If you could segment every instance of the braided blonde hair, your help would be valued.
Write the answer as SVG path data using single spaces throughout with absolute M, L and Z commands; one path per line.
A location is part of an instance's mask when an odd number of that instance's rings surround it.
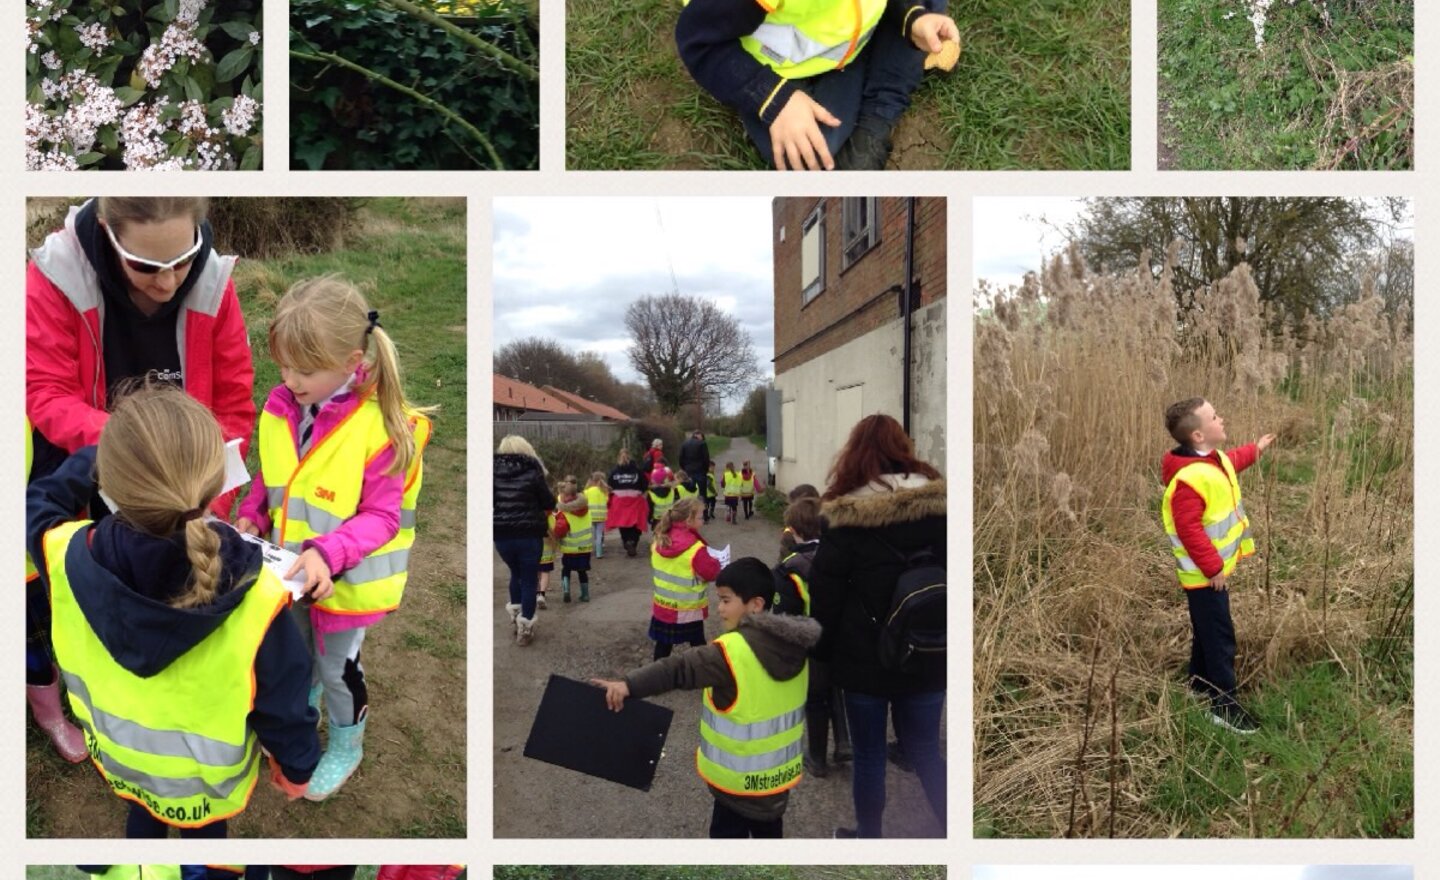
M 183 530 L 192 571 L 185 593 L 169 601 L 173 607 L 186 608 L 207 605 L 216 597 L 222 569 L 219 536 L 202 518 L 206 508 L 222 491 L 225 467 L 225 450 L 221 429 L 210 411 L 189 395 L 170 385 L 145 386 L 122 397 L 102 430 L 95 464 L 100 488 L 118 505 L 117 516 L 137 530 L 156 537 L 167 537 Z

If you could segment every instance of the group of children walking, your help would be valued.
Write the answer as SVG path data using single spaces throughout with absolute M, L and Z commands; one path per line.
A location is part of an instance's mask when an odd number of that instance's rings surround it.
M 212 515 L 225 486 L 227 455 L 221 429 L 210 410 L 173 385 L 147 385 L 118 397 L 94 445 L 81 449 L 27 490 L 27 548 L 49 593 L 53 656 L 87 745 L 87 755 L 115 794 L 131 803 L 126 836 L 163 838 L 172 826 L 188 837 L 225 837 L 227 820 L 245 809 L 261 772 L 290 799 L 326 800 L 344 785 L 360 764 L 369 703 L 361 652 L 367 630 L 399 606 L 405 588 L 431 420 L 405 397 L 396 350 L 374 311 L 354 286 L 329 276 L 296 283 L 279 302 L 268 330 L 268 349 L 283 378 L 265 401 L 256 432 L 259 467 L 231 528 Z M 262 548 L 239 534 L 263 537 L 296 555 L 283 574 L 264 563 Z M 115 515 L 89 518 L 97 491 Z M 329 723 L 328 743 L 322 754 L 317 727 L 322 707 Z M 303 585 L 298 602 L 281 578 Z

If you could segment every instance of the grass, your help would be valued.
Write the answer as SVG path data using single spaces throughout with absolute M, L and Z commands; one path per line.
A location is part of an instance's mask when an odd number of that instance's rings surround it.
M 1326 29 L 1308 3 L 1272 5 L 1266 27 L 1265 48 L 1256 50 L 1253 29 L 1239 1 L 1220 4 L 1207 0 L 1160 0 L 1159 87 L 1163 153 L 1171 151 L 1173 167 L 1185 169 L 1403 169 L 1413 167 L 1413 5 L 1411 0 L 1374 0 L 1352 13 L 1333 1 L 1333 25 Z
M 982 837 L 1413 837 L 1413 343 L 1404 315 L 1385 315 L 1372 291 L 1314 323 L 1304 338 L 1268 335 L 1257 289 L 1245 265 L 1196 294 L 1196 310 L 1179 314 L 1168 278 L 1099 275 L 1058 256 L 1040 272 L 1040 283 L 997 296 L 993 311 L 977 315 L 975 328 L 974 569 L 975 835 Z M 1272 430 L 1279 437 L 1260 462 L 1239 477 L 1258 552 L 1236 569 L 1231 584 L 1240 700 L 1261 719 L 1262 733 L 1243 739 L 1216 728 L 1182 684 L 1192 633 L 1159 521 L 1158 456 L 1172 445 L 1156 420 L 1168 403 L 1197 394 L 1209 395 L 1224 415 L 1232 448 Z
M 708 451 L 712 459 L 727 451 L 731 447 L 732 438 L 724 436 L 719 436 L 711 434 L 707 434 L 705 439 Z
M 928 75 L 896 131 L 891 168 L 970 169 L 1123 169 L 1129 167 L 1129 8 L 1107 0 L 1052 0 L 1019 8 L 1010 0 L 979 0 L 951 8 L 965 47 L 958 68 L 948 76 Z M 763 167 L 734 112 L 715 101 L 692 81 L 677 56 L 672 32 L 681 6 L 673 0 L 640 0 L 622 5 L 593 0 L 571 0 L 567 5 L 567 166 L 573 169 L 759 169 Z

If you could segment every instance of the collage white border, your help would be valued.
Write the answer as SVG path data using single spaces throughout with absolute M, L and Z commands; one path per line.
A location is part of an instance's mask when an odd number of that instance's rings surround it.
M 813 177 L 742 172 L 572 172 L 564 170 L 564 1 L 541 0 L 541 170 L 537 172 L 296 173 L 288 171 L 287 2 L 265 0 L 265 172 L 27 174 L 23 170 L 22 3 L 6 0 L 0 23 L 0 125 L 0 239 L 17 247 L 16 258 L 0 267 L 0 295 L 9 306 L 0 313 L 0 375 L 23 376 L 23 199 L 28 196 L 120 194 L 468 196 L 469 258 L 469 580 L 485 585 L 493 574 L 483 513 L 490 490 L 487 426 L 489 410 L 491 203 L 492 196 L 710 196 L 718 191 L 755 196 L 826 195 L 946 196 L 948 200 L 948 290 L 962 312 L 950 317 L 948 392 L 952 508 L 949 548 L 953 571 L 970 571 L 971 477 L 970 435 L 972 327 L 967 309 L 972 269 L 970 199 L 988 195 L 1409 195 L 1416 198 L 1417 433 L 1440 427 L 1440 415 L 1428 409 L 1440 387 L 1440 357 L 1426 346 L 1440 317 L 1427 281 L 1440 278 L 1440 260 L 1427 250 L 1433 205 L 1440 196 L 1440 144 L 1435 143 L 1440 0 L 1416 0 L 1418 171 L 1403 173 L 1236 172 L 1232 173 L 1155 172 L 1156 0 L 1132 0 L 1132 170 L 1124 172 L 910 172 L 832 174 L 819 186 Z M 893 848 L 862 841 L 796 840 L 751 842 L 743 851 L 709 840 L 492 840 L 491 703 L 493 633 L 489 591 L 477 593 L 468 620 L 468 838 L 464 840 L 85 841 L 25 839 L 25 715 L 20 707 L 22 614 L 18 566 L 22 547 L 21 468 L 3 468 L 13 502 L 0 506 L 0 557 L 18 560 L 11 601 L 0 604 L 0 644 L 11 645 L 11 661 L 0 663 L 0 691 L 16 694 L 0 732 L 0 862 L 0 880 L 23 877 L 25 864 L 93 862 L 464 862 L 482 879 L 492 864 L 896 864 L 947 864 L 953 880 L 968 880 L 972 864 L 1092 863 L 1213 864 L 1414 863 L 1418 880 L 1440 877 L 1440 846 L 1430 846 L 1440 828 L 1431 809 L 1438 745 L 1428 742 L 1440 678 L 1431 674 L 1437 655 L 1425 638 L 1417 639 L 1416 772 L 1416 839 L 1386 841 L 1283 841 L 1199 840 L 1077 841 L 971 840 L 971 619 L 968 600 L 955 603 L 956 643 L 951 656 L 951 697 L 947 707 L 950 778 L 950 839 L 907 841 Z M 0 382 L 0 435 L 0 460 L 19 464 L 23 383 Z M 1417 559 L 1416 633 L 1429 633 L 1440 615 L 1426 588 L 1440 567 L 1421 553 Z M 1417 492 L 1417 548 L 1439 537 L 1440 495 Z M 1416 465 L 1416 487 L 1439 486 L 1440 466 L 1422 456 Z

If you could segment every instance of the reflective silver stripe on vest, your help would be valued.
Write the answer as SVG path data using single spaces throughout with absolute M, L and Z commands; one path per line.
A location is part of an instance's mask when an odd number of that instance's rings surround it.
M 290 552 L 298 554 L 303 552 L 303 541 L 287 541 L 289 542 L 284 542 L 283 547 Z
M 96 708 L 82 679 L 62 670 L 62 675 L 69 691 L 83 702 L 92 716 L 95 728 L 107 738 L 120 746 L 131 750 L 164 757 L 189 758 L 203 765 L 226 767 L 233 766 L 246 758 L 246 747 L 199 735 L 176 730 L 157 730 Z
M 352 585 L 378 580 L 407 572 L 408 567 L 408 558 L 411 551 L 407 548 L 365 558 L 343 574 L 344 580 Z
M 800 725 L 804 719 L 804 706 L 773 718 L 744 724 L 735 722 L 711 709 L 708 705 L 702 704 L 702 723 L 708 726 L 718 734 L 734 740 L 757 740 L 777 735 Z
M 779 749 L 754 755 L 741 756 L 729 753 L 710 742 L 701 738 L 700 751 L 705 758 L 722 767 L 740 773 L 777 769 L 801 756 L 802 745 L 799 739 Z
M 102 750 L 98 759 L 107 774 L 131 783 L 158 797 L 175 799 L 191 797 L 206 796 L 216 799 L 229 799 L 248 776 L 258 754 L 253 748 L 246 755 L 242 769 L 235 775 L 213 786 L 200 777 L 157 777 L 127 765 Z M 95 736 L 89 723 L 82 719 L 77 719 L 90 735 Z
M 403 529 L 412 529 L 416 528 L 417 516 L 415 509 L 401 509 L 399 521 L 399 527 Z
M 286 505 L 286 515 L 289 520 L 303 522 L 307 524 L 314 533 L 324 535 L 336 530 L 345 522 L 344 518 L 337 516 L 311 504 L 303 498 L 291 497 Z
M 1242 513 L 1237 509 L 1224 519 L 1216 523 L 1203 527 L 1206 533 L 1211 539 L 1218 540 L 1225 538 L 1233 527 L 1241 522 Z
M 1245 539 L 1242 534 L 1228 544 L 1215 548 L 1223 561 L 1227 561 L 1239 552 L 1241 542 Z
M 760 44 L 762 53 L 778 64 L 788 64 L 797 65 L 815 58 L 823 58 L 838 63 L 844 59 L 851 45 L 848 39 L 841 43 L 829 46 L 812 39 L 793 26 L 765 22 L 750 35 Z M 873 27 L 860 35 L 855 44 L 857 49 L 866 43 L 873 32 Z
M 658 585 L 654 585 L 654 594 L 677 601 L 684 602 L 693 602 L 699 597 L 703 595 L 704 591 L 699 589 L 686 592 L 672 590 Z
M 271 487 L 266 490 L 268 508 L 278 509 L 284 501 L 286 491 L 284 487 Z
M 696 585 L 696 580 L 692 577 L 688 577 L 676 575 L 657 569 L 652 568 L 652 574 L 654 579 L 684 587 L 691 587 Z

